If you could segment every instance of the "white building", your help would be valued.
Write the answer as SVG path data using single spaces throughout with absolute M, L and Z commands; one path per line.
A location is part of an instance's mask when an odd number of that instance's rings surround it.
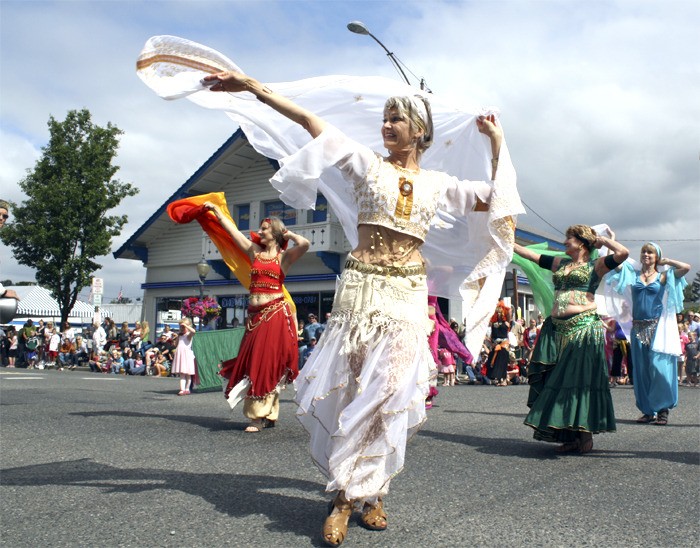
M 247 292 L 229 271 L 216 248 L 196 221 L 186 225 L 177 225 L 167 216 L 166 207 L 170 202 L 186 197 L 214 192 L 224 192 L 232 217 L 242 231 L 257 230 L 261 220 L 271 215 L 280 216 L 288 226 L 311 241 L 310 250 L 293 268 L 285 283 L 296 304 L 299 318 L 304 318 L 312 312 L 322 319 L 332 306 L 336 277 L 340 272 L 350 246 L 337 219 L 322 195 L 318 195 L 315 210 L 297 210 L 287 207 L 279 198 L 277 192 L 268 182 L 278 168 L 278 164 L 255 151 L 250 145 L 242 131 L 238 130 L 114 253 L 114 257 L 142 261 L 147 269 L 143 301 L 143 318 L 160 330 L 163 323 L 178 321 L 181 299 L 203 294 L 216 296 L 224 311 L 222 317 L 229 326 L 234 317 L 243 320 L 247 304 Z M 518 229 L 518 239 L 526 243 L 546 241 L 562 246 L 537 232 Z M 446 315 L 460 320 L 465 316 L 460 303 L 444 301 L 440 305 Z M 519 303 L 525 313 L 530 306 L 526 279 L 519 278 Z M 203 258 L 212 268 L 201 286 L 196 266 Z M 512 275 L 508 275 L 503 295 L 512 296 Z

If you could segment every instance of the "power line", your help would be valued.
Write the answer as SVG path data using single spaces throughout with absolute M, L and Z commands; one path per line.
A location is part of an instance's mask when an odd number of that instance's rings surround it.
M 540 215 L 530 206 L 521 199 L 521 202 L 533 213 L 545 223 L 558 233 L 565 235 L 565 233 L 558 229 L 550 223 Z M 700 238 L 692 238 L 670 239 L 660 239 L 654 238 L 653 241 L 658 242 L 699 242 Z M 623 242 L 649 242 L 649 239 L 628 239 L 624 238 L 616 237 L 616 241 Z
M 652 241 L 657 242 L 696 242 L 700 241 L 698 238 L 692 239 L 658 239 L 654 238 Z M 651 240 L 645 239 L 627 239 L 617 238 L 616 241 L 633 242 L 648 242 Z
M 560 230 L 550 223 L 540 215 L 531 207 L 521 199 L 521 202 L 533 213 L 544 222 L 554 230 L 560 234 L 565 236 L 565 233 Z

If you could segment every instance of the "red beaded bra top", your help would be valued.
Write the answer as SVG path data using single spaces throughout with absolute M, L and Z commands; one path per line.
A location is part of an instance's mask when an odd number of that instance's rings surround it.
M 260 257 L 260 254 L 256 254 L 252 264 L 250 290 L 251 293 L 268 293 L 266 294 L 280 293 L 284 282 L 285 276 L 281 269 L 280 262 L 280 255 L 270 259 L 264 259 Z

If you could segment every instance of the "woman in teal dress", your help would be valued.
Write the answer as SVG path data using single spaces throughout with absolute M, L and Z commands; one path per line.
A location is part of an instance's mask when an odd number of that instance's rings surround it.
M 654 423 L 666 426 L 670 409 L 675 408 L 678 400 L 677 357 L 680 351 L 675 313 L 683 310 L 683 287 L 688 284 L 683 277 L 690 269 L 690 265 L 662 257 L 661 249 L 657 244 L 650 242 L 641 247 L 641 270 L 636 270 L 628 261 L 616 272 L 611 281 L 616 284 L 616 291 L 623 294 L 627 288 L 631 289 L 632 314 L 631 349 L 632 362 L 634 366 L 634 389 L 637 408 L 644 414 L 636 421 L 640 423 Z M 663 272 L 658 272 L 658 266 L 667 265 L 671 268 Z
M 532 250 L 516 244 L 514 250 L 518 255 L 554 272 L 553 279 L 555 292 L 551 315 L 545 320 L 533 352 L 528 374 L 530 389 L 528 405 L 531 409 L 524 422 L 534 429 L 534 438 L 542 441 L 560 443 L 557 452 L 591 452 L 593 445 L 592 433 L 615 432 L 614 410 L 609 388 L 604 336 L 605 328 L 597 312 L 594 295 L 602 277 L 623 262 L 628 257 L 628 250 L 612 238 L 598 236 L 593 229 L 584 225 L 575 225 L 567 228 L 565 244 L 566 258 L 539 254 Z M 591 259 L 591 253 L 605 245 L 612 253 L 603 258 Z

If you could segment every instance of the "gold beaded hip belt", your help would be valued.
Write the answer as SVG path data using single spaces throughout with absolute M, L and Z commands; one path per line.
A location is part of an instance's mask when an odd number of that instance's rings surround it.
M 426 270 L 424 265 L 420 264 L 405 266 L 384 266 L 365 263 L 349 257 L 345 263 L 344 268 L 366 274 L 376 274 L 390 276 L 407 277 L 417 275 L 426 275 Z

